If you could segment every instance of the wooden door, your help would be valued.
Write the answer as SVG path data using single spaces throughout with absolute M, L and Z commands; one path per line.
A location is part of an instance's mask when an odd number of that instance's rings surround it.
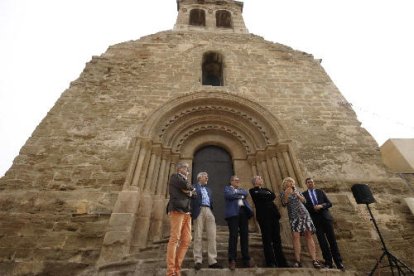
M 220 147 L 214 146 L 207 146 L 202 148 L 196 152 L 193 159 L 192 174 L 192 183 L 197 183 L 197 174 L 200 172 L 207 172 L 209 177 L 208 184 L 213 193 L 213 213 L 214 213 L 217 225 L 228 225 L 224 219 L 224 186 L 230 184 L 230 178 L 233 174 L 233 168 L 232 159 L 229 153 Z

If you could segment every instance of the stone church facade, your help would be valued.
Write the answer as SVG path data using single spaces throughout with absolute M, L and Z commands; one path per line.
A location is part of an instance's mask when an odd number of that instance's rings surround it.
M 97 269 L 124 260 L 156 246 L 168 237 L 169 226 L 165 208 L 168 198 L 167 181 L 177 162 L 182 160 L 200 169 L 209 168 L 222 178 L 210 184 L 219 198 L 228 175 L 236 174 L 242 179 L 242 186 L 248 189 L 251 177 L 258 174 L 263 176 L 267 187 L 279 194 L 282 178 L 292 176 L 304 190 L 304 179 L 311 176 L 332 200 L 339 245 L 348 269 L 367 273 L 381 253 L 381 244 L 364 205 L 357 205 L 350 190 L 354 183 L 367 183 L 377 201 L 371 207 L 390 250 L 413 268 L 414 264 L 414 217 L 402 199 L 414 193 L 405 181 L 385 168 L 377 144 L 357 119 L 355 113 L 316 59 L 311 55 L 280 44 L 270 42 L 248 32 L 242 17 L 243 4 L 237 1 L 179 0 L 177 21 L 173 29 L 111 46 L 100 56 L 94 56 L 81 74 L 62 95 L 25 144 L 4 177 L 0 179 L 0 275 L 53 275 L 57 271 L 71 271 L 72 275 L 93 267 Z M 284 246 L 291 247 L 290 235 L 286 211 L 278 204 L 283 213 L 282 228 Z M 206 152 L 207 159 L 197 158 L 199 152 Z M 216 160 L 221 153 L 228 161 Z M 222 209 L 215 210 L 219 222 Z M 251 232 L 258 230 L 252 222 Z

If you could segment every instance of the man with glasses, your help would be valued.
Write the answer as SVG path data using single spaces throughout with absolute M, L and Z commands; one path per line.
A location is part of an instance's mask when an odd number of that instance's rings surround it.
M 302 194 L 306 199 L 305 205 L 309 212 L 316 228 L 316 233 L 325 263 L 325 267 L 329 268 L 333 268 L 332 258 L 338 269 L 345 270 L 339 250 L 336 239 L 333 226 L 333 218 L 328 209 L 333 206 L 323 190 L 319 189 L 315 189 L 315 184 L 312 178 L 308 178 L 304 181 L 308 189 Z
M 228 253 L 229 266 L 230 270 L 234 270 L 236 266 L 238 233 L 240 233 L 240 242 L 243 264 L 247 267 L 253 267 L 253 264 L 249 255 L 248 240 L 248 221 L 253 215 L 252 209 L 246 199 L 248 195 L 247 191 L 239 187 L 240 183 L 240 179 L 235 175 L 230 178 L 230 185 L 225 186 L 224 192 L 225 202 L 225 218 L 227 222 L 229 230 Z

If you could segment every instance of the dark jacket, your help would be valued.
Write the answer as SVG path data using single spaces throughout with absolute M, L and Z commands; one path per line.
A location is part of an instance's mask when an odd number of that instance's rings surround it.
M 241 188 L 235 189 L 230 185 L 226 185 L 224 189 L 225 205 L 225 218 L 227 218 L 239 215 L 239 211 L 240 207 L 238 204 L 238 199 L 242 199 L 245 207 L 247 208 L 248 212 L 248 218 L 250 218 L 253 214 L 252 209 L 246 199 L 248 195 L 247 191 Z
M 169 191 L 170 199 L 167 206 L 167 213 L 173 211 L 183 212 L 186 213 L 191 212 L 191 200 L 192 192 L 194 189 L 192 185 L 179 173 L 173 173 L 170 178 L 168 188 L 169 186 Z
M 279 220 L 281 216 L 277 207 L 274 203 L 276 196 L 273 192 L 266 188 L 253 187 L 255 188 L 250 189 L 249 192 L 255 205 L 256 211 L 256 218 L 258 221 L 263 220 L 267 220 L 273 218 L 275 218 Z
M 318 204 L 322 205 L 323 207 L 321 210 L 317 211 L 314 210 L 313 204 L 309 194 L 309 189 L 302 193 L 306 200 L 305 206 L 308 210 L 313 220 L 321 219 L 332 220 L 334 219 L 330 213 L 329 208 L 332 207 L 332 204 L 326 195 L 325 192 L 319 189 L 315 189 L 316 196 L 317 198 Z

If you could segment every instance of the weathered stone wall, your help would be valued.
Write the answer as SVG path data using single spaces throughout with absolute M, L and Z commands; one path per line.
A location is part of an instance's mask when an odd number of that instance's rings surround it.
M 369 183 L 377 202 L 371 205 L 387 243 L 394 253 L 413 267 L 414 248 L 408 245 L 414 243 L 414 218 L 402 201 L 403 197 L 414 194 L 403 180 L 386 172 L 376 143 L 366 130 L 360 127 L 355 114 L 317 61 L 310 55 L 279 44 L 270 43 L 255 35 L 176 32 L 168 31 L 112 46 L 103 55 L 93 58 L 79 77 L 63 94 L 23 147 L 11 168 L 0 181 L 0 240 L 2 271 L 26 272 L 53 271 L 68 268 L 75 270 L 95 263 L 99 257 L 107 225 L 119 193 L 122 189 L 140 127 L 147 120 L 147 116 L 176 97 L 213 89 L 200 85 L 202 55 L 209 50 L 223 54 L 225 86 L 213 88 L 217 92 L 236 95 L 259 104 L 279 120 L 291 141 L 303 175 L 314 177 L 318 186 L 325 189 L 334 203 L 332 211 L 335 216 L 339 243 L 348 267 L 363 271 L 378 257 L 381 247 L 364 205 L 356 205 L 350 192 L 353 183 Z

